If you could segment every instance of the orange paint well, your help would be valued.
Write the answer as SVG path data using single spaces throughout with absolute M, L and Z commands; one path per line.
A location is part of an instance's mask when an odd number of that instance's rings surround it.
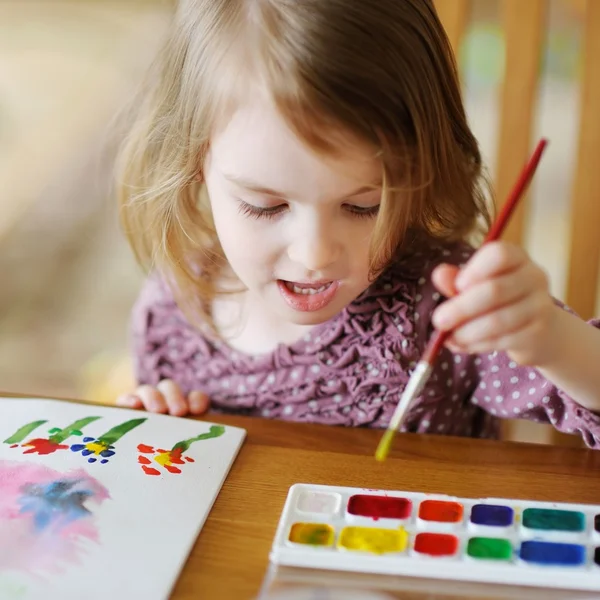
M 420 505 L 418 515 L 420 519 L 427 521 L 450 523 L 455 523 L 460 522 L 463 518 L 463 508 L 462 504 L 455 502 L 432 500 L 425 500 Z

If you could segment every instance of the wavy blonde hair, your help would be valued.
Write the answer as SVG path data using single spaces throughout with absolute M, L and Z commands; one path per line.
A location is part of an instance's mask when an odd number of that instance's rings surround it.
M 411 228 L 442 240 L 466 239 L 479 225 L 489 225 L 481 157 L 478 145 L 467 123 L 454 56 L 431 0 L 180 0 L 168 34 L 135 103 L 136 114 L 120 154 L 118 176 L 121 223 L 138 260 L 144 267 L 168 273 L 182 305 L 206 323 L 212 324 L 210 305 L 219 290 L 218 281 L 226 262 L 217 237 L 202 182 L 202 167 L 213 131 L 243 102 L 251 83 L 260 81 L 293 131 L 312 148 L 323 153 L 336 152 L 334 132 L 345 132 L 379 148 L 385 185 L 370 249 L 372 273 L 376 274 L 403 251 L 402 243 Z

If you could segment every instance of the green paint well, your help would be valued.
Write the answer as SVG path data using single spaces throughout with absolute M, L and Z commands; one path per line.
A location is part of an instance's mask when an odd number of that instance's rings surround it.
M 513 549 L 509 540 L 498 538 L 478 537 L 474 537 L 469 539 L 467 547 L 467 554 L 471 557 L 480 559 L 495 560 L 510 560 L 513 555 Z
M 219 437 L 225 433 L 225 427 L 220 425 L 215 425 L 210 427 L 209 432 L 208 432 L 186 440 L 183 440 L 174 445 L 172 449 L 174 451 L 186 452 L 193 443 L 197 441 Z
M 132 419 L 114 427 L 98 438 L 98 442 L 99 442 L 108 446 L 115 443 L 126 434 L 146 421 L 148 418 L 139 418 L 137 419 Z
M 553 509 L 529 508 L 523 511 L 523 526 L 531 529 L 551 531 L 581 532 L 585 530 L 585 516 L 582 512 Z
M 18 429 L 15 433 L 4 441 L 5 444 L 16 444 L 21 442 L 27 437 L 36 429 L 43 424 L 47 423 L 47 420 L 39 420 L 27 424 Z

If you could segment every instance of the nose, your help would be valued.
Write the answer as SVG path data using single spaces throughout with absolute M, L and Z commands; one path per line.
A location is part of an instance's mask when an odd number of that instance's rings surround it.
M 305 270 L 313 272 L 322 272 L 337 262 L 341 256 L 342 246 L 341 242 L 337 239 L 332 227 L 325 224 L 313 221 L 296 234 L 288 247 L 288 256 L 292 261 L 301 265 Z

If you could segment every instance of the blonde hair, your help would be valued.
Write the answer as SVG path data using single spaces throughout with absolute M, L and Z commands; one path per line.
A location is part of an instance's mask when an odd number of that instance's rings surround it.
M 489 224 L 480 151 L 465 116 L 455 58 L 431 0 L 180 0 L 169 33 L 136 102 L 137 114 L 121 152 L 119 166 L 121 223 L 140 264 L 168 273 L 183 305 L 211 325 L 210 303 L 219 291 L 217 283 L 225 263 L 203 190 L 201 169 L 214 129 L 238 107 L 250 82 L 261 81 L 293 131 L 312 148 L 323 153 L 335 152 L 333 132 L 346 132 L 379 148 L 384 178 L 381 207 L 372 239 L 371 256 L 372 273 L 376 274 L 407 248 L 401 246 L 410 228 L 442 240 L 463 240 L 476 229 L 478 223 Z

